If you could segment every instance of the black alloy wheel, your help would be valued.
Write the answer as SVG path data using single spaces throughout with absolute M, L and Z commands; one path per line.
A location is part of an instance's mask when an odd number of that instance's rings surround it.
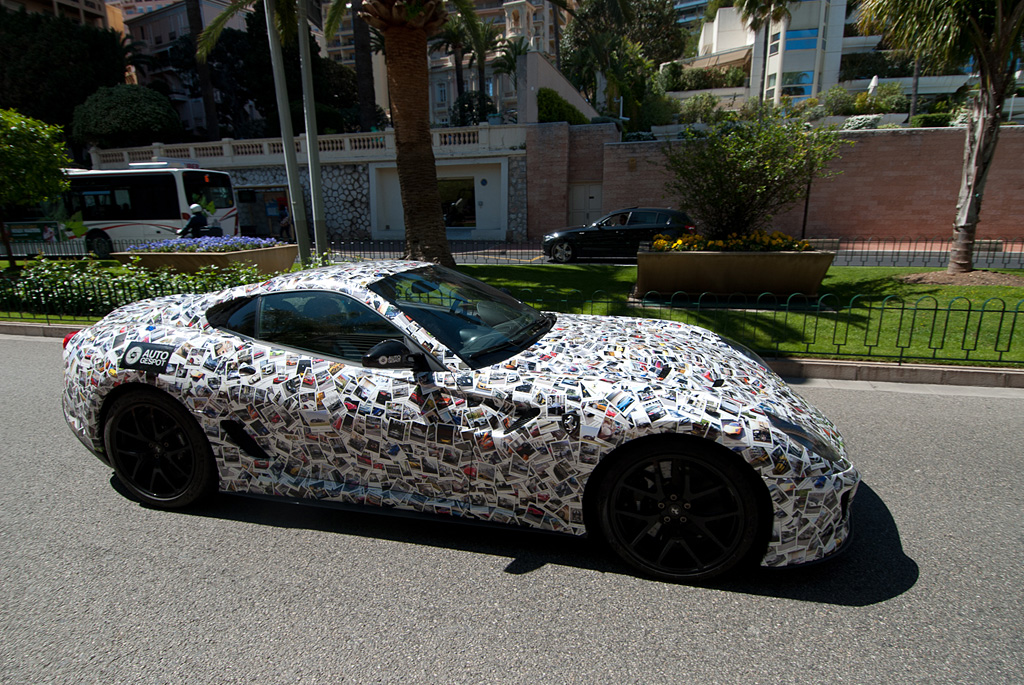
M 193 503 L 209 492 L 214 483 L 214 464 L 208 440 L 193 417 L 177 402 L 157 392 L 140 390 L 123 396 L 116 400 L 110 410 L 104 429 L 105 448 L 119 480 L 142 502 L 161 508 L 180 508 Z
M 575 260 L 575 249 L 573 245 L 567 241 L 563 240 L 559 240 L 551 246 L 551 256 L 552 260 L 558 263 L 567 263 Z
M 687 445 L 662 446 L 647 450 L 635 450 L 617 461 L 605 475 L 599 487 L 600 521 L 607 542 L 622 559 L 643 573 L 666 580 L 687 582 L 702 581 L 726 572 L 749 555 L 756 540 L 760 519 L 752 477 L 755 472 L 745 473 L 746 466 L 724 456 Z

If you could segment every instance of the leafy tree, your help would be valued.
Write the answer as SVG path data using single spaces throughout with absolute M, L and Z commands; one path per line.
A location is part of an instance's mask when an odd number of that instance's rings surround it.
M 135 44 L 125 40 L 116 31 L 77 24 L 68 19 L 23 12 L 13 12 L 0 7 L 0 107 L 16 109 L 24 115 L 66 128 L 70 126 L 75 108 L 100 87 L 124 84 L 126 68 L 138 62 Z
M 973 248 L 986 181 L 997 143 L 1004 99 L 1014 82 L 1013 74 L 1024 51 L 1024 0 L 862 0 L 859 22 L 862 31 L 880 30 L 893 47 L 907 50 L 916 55 L 926 54 L 944 63 L 962 63 L 971 58 L 979 76 L 978 92 L 970 103 L 965 139 L 965 150 L 948 273 L 960 273 L 973 271 Z
M 65 150 L 61 128 L 24 116 L 13 110 L 0 109 L 0 231 L 11 266 L 15 264 L 8 233 L 5 227 L 5 211 L 7 207 L 35 204 L 57 195 L 67 188 L 68 183 L 64 169 L 71 163 Z
M 826 168 L 827 163 L 838 154 L 841 143 L 836 130 L 823 128 L 807 130 L 798 122 L 786 120 L 781 109 L 765 104 L 756 120 L 738 122 L 725 120 L 711 125 L 707 132 L 687 131 L 683 142 L 665 146 L 667 167 L 673 177 L 666 184 L 666 188 L 698 223 L 702 234 L 713 240 L 724 240 L 732 234 L 743 236 L 770 225 L 773 216 L 805 195 L 811 179 L 830 175 Z
M 361 131 L 367 132 L 380 127 L 380 118 L 377 109 L 372 63 L 372 43 L 370 26 L 360 17 L 362 9 L 363 0 L 352 0 L 351 5 L 351 16 L 353 24 L 353 40 L 357 94 L 359 117 L 359 127 Z
M 167 97 L 151 89 L 135 85 L 122 84 L 112 87 L 102 87 L 75 109 L 71 138 L 81 143 L 92 144 L 102 147 L 126 147 L 148 145 L 154 141 L 177 142 L 182 136 L 181 123 L 177 113 Z
M 263 133 L 262 126 L 256 127 L 246 106 L 254 99 L 254 95 L 244 77 L 248 70 L 247 64 L 253 49 L 248 32 L 228 28 L 224 30 L 217 43 L 205 61 L 211 82 L 220 96 L 216 103 L 220 134 L 235 138 L 253 137 Z M 169 65 L 192 98 L 201 97 L 202 92 L 194 36 L 185 34 L 172 43 L 168 51 Z

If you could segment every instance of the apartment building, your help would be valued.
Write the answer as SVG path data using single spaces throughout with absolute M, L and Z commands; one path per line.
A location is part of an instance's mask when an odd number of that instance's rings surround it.
M 191 97 L 186 86 L 169 66 L 169 51 L 176 38 L 190 34 L 185 2 L 177 1 L 142 12 L 136 12 L 135 16 L 125 18 L 125 33 L 144 46 L 143 52 L 155 59 L 156 64 L 138 76 L 140 84 L 144 85 L 160 80 L 167 84 L 170 98 L 186 130 L 196 131 L 205 128 L 205 114 L 202 99 L 198 97 Z M 226 9 L 229 3 L 225 0 L 199 0 L 204 27 L 208 24 Z M 238 13 L 228 22 L 227 27 L 245 31 L 244 13 Z
M 702 29 L 697 58 L 682 61 L 692 67 L 719 67 L 742 66 L 750 75 L 746 96 L 755 96 L 762 82 L 761 75 L 765 69 L 763 97 L 776 103 L 785 95 L 795 102 L 817 96 L 839 83 L 852 92 L 867 91 L 871 82 L 871 76 L 840 82 L 843 58 L 851 54 L 872 52 L 879 45 L 880 36 L 860 36 L 853 28 L 857 15 L 847 16 L 847 0 L 807 0 L 789 5 L 790 17 L 770 25 L 767 56 L 764 49 L 764 29 L 756 33 L 741 19 L 738 8 L 720 8 L 714 21 L 705 23 Z M 965 72 L 920 78 L 919 93 L 923 95 L 952 94 L 970 78 Z M 908 78 L 885 78 L 881 81 L 899 81 L 909 93 L 912 79 Z
M 110 24 L 104 0 L 0 0 L 4 8 L 15 12 L 23 10 L 29 13 L 45 14 L 50 16 L 67 18 L 79 24 L 88 25 L 98 28 L 108 28 Z

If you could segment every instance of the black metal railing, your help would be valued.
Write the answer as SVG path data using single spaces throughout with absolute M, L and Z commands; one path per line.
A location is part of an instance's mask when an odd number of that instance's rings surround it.
M 818 249 L 835 252 L 834 266 L 944 267 L 948 266 L 951 241 L 947 239 L 900 239 L 865 237 L 843 238 L 828 238 L 816 237 L 807 239 Z M 452 240 L 449 245 L 458 264 L 526 264 L 547 263 L 539 241 L 498 241 Z M 1024 268 L 1024 238 L 986 238 L 975 241 L 973 254 L 974 266 L 981 269 Z M 329 249 L 335 260 L 357 259 L 393 259 L 403 257 L 405 240 L 344 239 L 331 241 Z M 84 246 L 80 240 L 60 243 L 16 243 L 17 254 L 62 257 L 83 256 Z M 112 252 L 122 252 L 138 241 L 112 241 Z M 628 259 L 603 260 L 629 263 Z

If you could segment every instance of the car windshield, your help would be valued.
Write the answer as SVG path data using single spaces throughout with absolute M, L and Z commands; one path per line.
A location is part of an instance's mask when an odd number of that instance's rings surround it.
M 541 313 L 511 296 L 477 280 L 441 266 L 427 266 L 389 276 L 368 286 L 370 290 L 382 296 L 456 354 L 473 369 L 493 364 L 512 356 L 527 348 L 549 331 L 554 324 L 555 316 L 549 313 Z

